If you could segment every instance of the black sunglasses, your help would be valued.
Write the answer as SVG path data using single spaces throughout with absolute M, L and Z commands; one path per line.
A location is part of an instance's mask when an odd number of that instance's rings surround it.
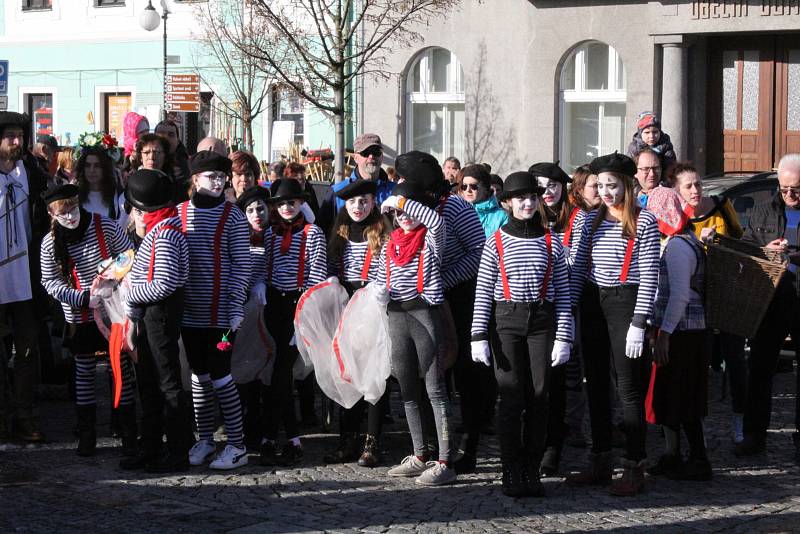
M 373 146 L 374 147 L 370 147 L 359 153 L 363 157 L 367 157 L 371 156 L 378 157 L 382 156 L 383 152 L 381 148 Z
M 478 191 L 479 187 L 477 184 L 461 184 L 461 186 L 460 187 L 462 191 Z

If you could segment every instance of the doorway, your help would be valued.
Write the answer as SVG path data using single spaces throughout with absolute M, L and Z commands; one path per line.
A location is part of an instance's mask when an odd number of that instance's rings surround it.
M 708 171 L 745 172 L 768 171 L 776 166 L 782 155 L 791 152 L 800 152 L 800 41 L 797 36 L 775 36 L 766 35 L 755 37 L 729 37 L 710 40 L 709 89 L 707 94 L 708 124 Z

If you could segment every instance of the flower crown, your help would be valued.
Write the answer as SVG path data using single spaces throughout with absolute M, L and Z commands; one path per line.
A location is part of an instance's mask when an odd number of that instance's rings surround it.
M 118 145 L 117 139 L 111 135 L 101 132 L 84 132 L 78 138 L 78 140 L 73 150 L 73 158 L 77 161 L 81 156 L 83 149 L 95 147 L 104 149 L 114 163 L 118 163 L 122 157 L 122 152 Z

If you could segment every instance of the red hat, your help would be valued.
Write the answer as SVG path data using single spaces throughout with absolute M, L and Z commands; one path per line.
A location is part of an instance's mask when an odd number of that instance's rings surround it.
M 639 118 L 637 124 L 637 128 L 639 132 L 640 132 L 646 128 L 654 126 L 660 129 L 660 121 L 657 115 L 651 112 L 644 112 L 639 115 Z

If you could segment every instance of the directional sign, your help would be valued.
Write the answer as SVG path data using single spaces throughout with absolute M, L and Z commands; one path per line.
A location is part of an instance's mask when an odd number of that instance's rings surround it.
M 200 112 L 200 102 L 167 102 L 165 105 L 167 111 L 188 112 Z
M 0 95 L 4 95 L 7 94 L 8 84 L 8 76 L 9 60 L 0 60 Z
M 166 102 L 199 102 L 199 95 L 196 93 L 174 93 L 168 92 L 166 95 Z
M 200 84 L 178 84 L 168 83 L 166 87 L 168 92 L 177 93 L 199 93 L 200 89 Z
M 178 75 L 168 75 L 167 83 L 188 83 L 199 84 L 199 75 L 195 74 L 180 74 Z

